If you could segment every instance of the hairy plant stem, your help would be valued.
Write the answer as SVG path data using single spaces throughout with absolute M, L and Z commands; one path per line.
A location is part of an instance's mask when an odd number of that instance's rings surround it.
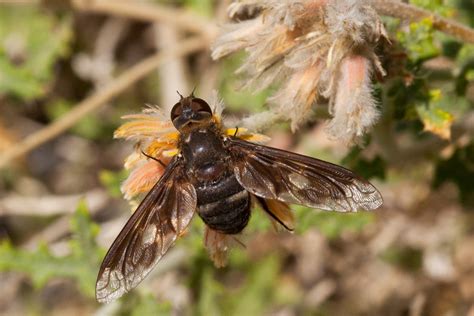
M 370 0 L 373 7 L 379 14 L 407 20 L 414 22 L 426 18 L 431 18 L 433 21 L 433 26 L 435 29 L 450 35 L 461 41 L 469 43 L 474 43 L 474 29 L 468 27 L 453 20 L 442 17 L 432 12 L 400 1 L 392 0 Z

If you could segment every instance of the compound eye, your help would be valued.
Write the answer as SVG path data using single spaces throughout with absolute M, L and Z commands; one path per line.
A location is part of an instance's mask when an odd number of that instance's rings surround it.
M 211 114 L 212 114 L 212 111 L 210 107 L 207 102 L 201 99 L 197 98 L 193 98 L 191 103 L 191 107 L 194 113 L 195 112 L 205 112 Z
M 176 103 L 173 107 L 171 111 L 171 120 L 174 121 L 177 117 L 181 116 L 183 108 L 181 103 Z

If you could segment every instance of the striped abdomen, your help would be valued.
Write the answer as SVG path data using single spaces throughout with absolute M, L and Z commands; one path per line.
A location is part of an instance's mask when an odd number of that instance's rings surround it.
M 206 184 L 196 187 L 198 202 L 198 214 L 211 229 L 227 234 L 235 234 L 239 233 L 244 229 L 248 222 L 250 217 L 250 198 L 249 194 L 238 182 L 233 173 L 228 176 L 215 183 L 210 184 Z

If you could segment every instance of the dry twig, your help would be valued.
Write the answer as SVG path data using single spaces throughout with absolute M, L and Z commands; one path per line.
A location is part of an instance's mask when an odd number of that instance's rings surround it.
M 62 214 L 69 214 L 74 212 L 77 204 L 81 199 L 85 199 L 89 207 L 89 210 L 98 210 L 106 205 L 108 198 L 107 193 L 101 189 L 96 189 L 79 194 L 65 195 L 51 195 L 36 197 L 27 197 L 16 194 L 10 194 L 0 199 L 0 216 L 12 215 L 17 216 L 50 216 Z
M 39 243 L 45 243 L 50 244 L 55 241 L 64 236 L 70 232 L 71 220 L 75 214 L 69 213 L 71 214 L 65 214 L 52 222 L 48 225 L 42 230 L 36 233 L 31 237 L 22 245 L 25 249 L 32 250 L 36 249 Z M 89 208 L 90 215 L 93 216 L 101 209 L 99 208 Z M 124 223 L 122 218 L 121 218 L 120 224 Z M 77 205 L 77 203 L 70 205 Z
M 457 22 L 440 16 L 427 10 L 395 0 L 372 0 L 372 6 L 377 10 L 379 14 L 404 19 L 411 21 L 418 21 L 425 18 L 432 18 L 433 22 L 433 27 L 438 30 L 450 35 L 464 42 L 474 43 L 474 30 Z
M 143 2 L 133 1 L 90 0 L 73 0 L 72 4 L 74 8 L 80 11 L 108 14 L 150 22 L 162 22 L 173 25 L 176 28 L 197 33 L 209 39 L 213 39 L 217 32 L 217 27 L 211 22 L 200 16 L 184 10 L 160 5 L 155 3 L 151 4 Z
M 0 168 L 7 166 L 11 161 L 20 156 L 25 154 L 59 135 L 76 124 L 82 118 L 88 114 L 96 110 L 128 88 L 130 86 L 150 73 L 155 70 L 158 66 L 172 58 L 185 55 L 208 47 L 209 43 L 204 39 L 199 37 L 195 37 L 154 55 L 142 61 L 125 72 L 101 90 L 78 104 L 69 112 L 53 123 L 33 134 L 28 136 L 22 141 L 15 146 L 4 152 L 0 157 Z
M 166 113 L 170 112 L 177 99 L 176 89 L 179 87 L 179 89 L 182 94 L 186 94 L 190 92 L 188 79 L 186 75 L 189 74 L 185 59 L 181 58 L 175 58 L 158 68 L 158 74 L 160 81 L 160 91 L 162 92 L 160 96 L 160 104 L 162 104 Z M 155 23 L 153 26 L 154 40 L 157 50 L 161 50 L 174 45 L 177 43 L 182 35 L 177 29 L 168 24 L 162 23 Z
M 74 0 L 73 3 L 74 8 L 81 11 L 111 14 L 139 20 L 153 22 L 159 21 L 171 24 L 177 28 L 198 33 L 210 39 L 214 38 L 217 32 L 217 27 L 210 21 L 202 17 L 187 11 L 159 5 L 133 1 L 90 0 Z M 433 19 L 435 29 L 444 32 L 453 36 L 464 42 L 474 43 L 474 30 L 455 21 L 441 17 L 427 10 L 395 0 L 372 0 L 372 5 L 380 14 L 414 21 L 429 17 Z

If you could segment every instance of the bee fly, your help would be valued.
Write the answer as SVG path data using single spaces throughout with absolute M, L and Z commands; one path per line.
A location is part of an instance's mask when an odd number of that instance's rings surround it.
M 287 203 L 303 205 L 317 209 L 343 211 L 372 210 L 382 205 L 382 197 L 375 187 L 351 171 L 339 166 L 313 158 L 251 142 L 255 137 L 247 133 L 240 137 L 238 128 L 226 130 L 222 127 L 220 119 L 205 101 L 192 95 L 178 101 L 171 111 L 171 120 L 176 130 L 176 153 L 165 167 L 164 173 L 142 201 L 111 246 L 101 266 L 96 286 L 96 297 L 99 302 L 109 302 L 119 297 L 139 284 L 188 226 L 195 212 L 203 220 L 210 232 L 226 236 L 238 234 L 247 226 L 250 217 L 252 202 L 258 203 L 271 218 L 285 228 L 291 230 L 291 215 Z M 158 158 L 144 154 L 164 165 Z

